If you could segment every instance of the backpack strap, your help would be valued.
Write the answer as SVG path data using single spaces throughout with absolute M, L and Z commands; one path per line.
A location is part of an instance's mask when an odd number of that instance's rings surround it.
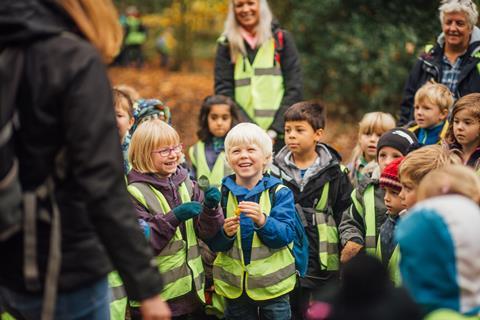
M 279 29 L 275 31 L 274 36 L 274 47 L 275 51 L 274 62 L 275 66 L 278 62 L 279 65 L 281 61 L 281 55 L 280 55 L 284 48 L 284 34 L 283 30 Z

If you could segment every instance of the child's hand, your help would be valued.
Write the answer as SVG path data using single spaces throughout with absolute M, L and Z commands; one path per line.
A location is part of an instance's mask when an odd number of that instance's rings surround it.
M 237 233 L 240 221 L 240 217 L 236 216 L 228 218 L 226 218 L 223 226 L 224 232 L 228 237 L 232 237 Z
M 266 218 L 262 211 L 260 206 L 258 203 L 254 202 L 247 201 L 243 201 L 239 203 L 238 207 L 245 216 L 251 218 L 255 224 L 259 227 L 261 227 L 265 224 Z

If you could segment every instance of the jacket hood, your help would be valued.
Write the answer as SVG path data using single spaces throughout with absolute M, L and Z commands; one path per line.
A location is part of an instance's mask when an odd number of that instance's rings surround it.
M 242 196 L 245 198 L 251 198 L 262 193 L 264 191 L 278 184 L 281 184 L 281 180 L 271 176 L 268 174 L 264 174 L 263 178 L 259 181 L 255 187 L 249 190 L 244 187 L 240 186 L 235 183 L 235 175 L 231 175 L 226 177 L 222 180 L 222 184 L 236 196 Z
M 480 45 L 480 29 L 476 26 L 474 26 L 471 36 L 469 44 L 469 49 L 471 48 L 474 43 L 476 46 Z M 438 36 L 437 41 L 438 45 L 441 47 L 443 47 L 445 40 L 445 36 L 443 32 Z M 477 50 L 473 50 L 476 51 L 480 50 L 480 48 Z
M 64 31 L 71 31 L 75 29 L 75 25 L 66 12 L 53 0 L 2 0 L 0 3 L 0 46 L 27 43 L 33 39 L 60 33 Z
M 477 229 L 480 224 L 480 210 L 477 204 L 462 196 L 456 195 L 448 195 L 429 199 L 416 205 L 401 219 L 395 232 L 395 236 L 399 243 L 401 255 L 400 268 L 403 284 L 409 291 L 414 299 L 428 312 L 441 308 L 451 309 L 466 315 L 478 314 L 480 310 L 480 271 L 480 234 Z
M 162 178 L 155 174 L 151 173 L 140 173 L 132 169 L 128 175 L 128 183 L 130 184 L 136 182 L 146 183 L 151 185 L 155 187 L 155 188 L 159 190 L 170 189 L 172 183 L 176 190 L 180 184 L 185 181 L 188 175 L 188 171 L 183 167 L 179 166 L 174 174 L 167 178 Z

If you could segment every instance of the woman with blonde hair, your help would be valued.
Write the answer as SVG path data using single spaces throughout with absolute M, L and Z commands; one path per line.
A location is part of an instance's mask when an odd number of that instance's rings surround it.
M 0 267 L 0 309 L 7 309 L 16 319 L 109 319 L 109 293 L 106 275 L 115 267 L 124 281 L 128 297 L 142 302 L 143 319 L 170 319 L 170 311 L 159 295 L 162 289 L 162 283 L 156 268 L 151 265 L 152 254 L 140 230 L 125 186 L 118 132 L 116 126 L 111 89 L 104 64 L 109 62 L 117 53 L 123 37 L 114 6 L 110 0 L 2 0 L 0 4 L 0 45 L 2 49 L 0 62 L 1 121 L 7 109 L 16 110 L 18 122 L 14 122 L 13 140 L 19 169 L 19 181 L 22 190 L 39 190 L 46 185 L 47 197 L 40 198 L 42 193 L 35 194 L 37 207 L 30 210 L 39 219 L 33 221 L 36 236 L 22 228 L 11 235 L 0 240 L 0 251 L 3 258 Z M 12 95 L 14 109 L 3 103 L 7 95 Z M 19 90 L 11 92 L 6 87 L 15 81 Z M 5 165 L 3 161 L 4 147 L 0 145 L 2 174 Z M 47 212 L 51 219 L 40 218 Z M 54 195 L 55 200 L 47 200 L 49 195 Z
M 222 36 L 219 38 L 215 64 L 215 94 L 229 96 L 238 104 L 244 121 L 254 122 L 264 129 L 275 142 L 274 150 L 279 150 L 283 143 L 283 136 L 284 128 L 283 115 L 288 107 L 302 100 L 302 81 L 299 56 L 293 38 L 287 31 L 280 29 L 277 23 L 273 22 L 272 14 L 266 0 L 229 0 L 228 14 Z

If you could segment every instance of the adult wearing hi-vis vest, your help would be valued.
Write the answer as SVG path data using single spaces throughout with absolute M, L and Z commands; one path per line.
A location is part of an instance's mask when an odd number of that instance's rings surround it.
M 272 14 L 266 0 L 230 0 L 227 18 L 222 36 L 219 38 L 215 64 L 215 93 L 232 97 L 240 107 L 243 119 L 254 122 L 264 129 L 275 142 L 275 151 L 283 144 L 284 123 L 283 118 L 284 111 L 293 104 L 302 100 L 302 78 L 298 53 L 291 35 L 272 22 Z

